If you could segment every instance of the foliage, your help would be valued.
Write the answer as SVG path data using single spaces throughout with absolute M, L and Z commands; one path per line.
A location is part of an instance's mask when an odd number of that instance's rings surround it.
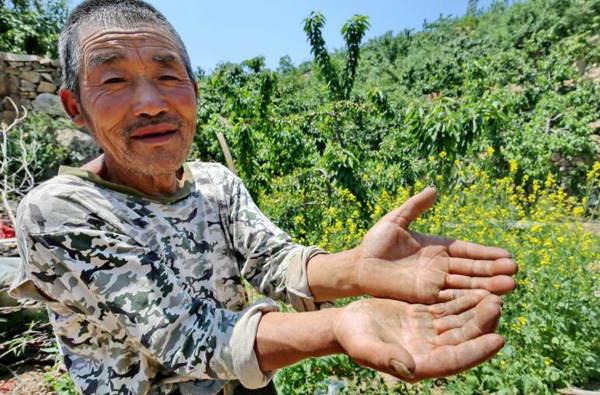
M 56 362 L 49 371 L 44 374 L 44 378 L 46 382 L 46 386 L 52 391 L 58 394 L 63 395 L 76 395 L 79 393 L 74 383 L 68 374 L 64 369 L 62 358 L 58 356 Z
M 442 385 L 447 393 L 464 394 L 474 393 L 513 394 L 526 393 L 553 394 L 555 389 L 584 383 L 591 378 L 600 378 L 600 305 L 597 300 L 600 289 L 600 237 L 586 231 L 581 222 L 588 207 L 589 195 L 600 179 L 600 163 L 596 163 L 586 176 L 588 195 L 579 200 L 568 196 L 551 175 L 543 182 L 534 181 L 531 193 L 525 191 L 526 180 L 518 182 L 514 179 L 520 167 L 515 161 L 507 177 L 492 179 L 486 170 L 492 163 L 492 156 L 467 165 L 461 159 L 453 163 L 465 180 L 443 194 L 432 211 L 417 221 L 414 229 L 423 233 L 444 235 L 487 245 L 499 245 L 510 250 L 521 268 L 517 277 L 520 287 L 507 297 L 499 330 L 508 339 L 505 348 L 491 361 L 461 375 L 434 383 L 429 381 L 417 388 L 425 393 Z M 286 220 L 286 209 L 280 206 L 296 207 L 293 223 L 285 222 L 284 226 L 291 231 L 295 240 L 309 244 L 316 244 L 334 252 L 354 247 L 359 243 L 367 229 L 386 212 L 394 208 L 425 185 L 418 183 L 412 188 L 399 187 L 393 194 L 382 190 L 373 205 L 363 206 L 346 190 L 337 190 L 332 200 L 303 204 L 313 191 L 298 195 L 296 190 L 275 188 L 279 193 L 261 199 L 265 212 L 278 223 Z M 282 370 L 275 381 L 283 393 L 314 393 L 331 376 L 348 381 L 347 393 L 363 392 L 402 391 L 403 386 L 386 388 L 378 375 L 355 365 L 343 357 L 308 360 Z M 596 214 L 597 205 L 591 209 Z M 338 301 L 341 306 L 348 301 Z M 366 216 L 368 221 L 360 222 Z
M 599 119 L 600 0 L 533 0 L 518 2 L 496 1 L 485 11 L 472 0 L 464 18 L 444 17 L 424 24 L 422 31 L 391 32 L 363 43 L 369 24 L 367 16 L 354 16 L 342 28 L 346 49 L 328 52 L 321 33 L 326 17 L 314 12 L 303 23 L 315 60 L 296 66 L 285 56 L 276 72 L 266 68 L 263 57 L 219 65 L 212 74 L 197 70 L 199 91 L 197 132 L 191 158 L 225 162 L 216 134 L 221 132 L 229 143 L 238 172 L 263 211 L 299 243 L 318 245 L 333 252 L 356 246 L 372 223 L 424 186 L 435 183 L 441 193 L 438 205 L 416 224 L 416 230 L 509 248 L 521 266 L 518 290 L 507 296 L 500 330 L 507 338 L 507 346 L 491 361 L 462 375 L 409 388 L 412 393 L 433 393 L 441 387 L 448 393 L 552 393 L 556 389 L 600 378 L 600 307 L 596 296 L 600 290 L 598 238 L 585 230 L 582 222 L 597 218 L 600 165 L 592 163 L 597 159 Z M 346 381 L 345 393 L 409 393 L 405 385 L 382 381 L 377 373 L 359 367 L 341 355 L 304 361 L 281 371 L 275 380 L 283 394 L 324 392 L 331 377 Z M 36 155 L 35 174 L 42 179 L 61 162 L 77 161 L 69 153 L 57 148 L 47 128 L 58 127 L 51 119 L 32 117 L 22 126 Z M 0 43 L 20 42 L 13 33 L 1 36 Z M 1 20 L 5 22 L 8 8 L 3 4 Z
M 82 161 L 79 153 L 69 151 L 67 147 L 62 146 L 55 141 L 54 132 L 59 129 L 73 128 L 72 123 L 66 119 L 53 117 L 44 113 L 30 112 L 24 120 L 9 131 L 8 136 L 7 157 L 16 157 L 21 155 L 19 140 L 22 140 L 26 148 L 26 159 L 29 171 L 37 181 L 47 179 L 56 174 L 60 165 L 75 165 Z M 18 164 L 14 164 L 8 169 L 7 174 L 17 174 Z
M 53 58 L 57 58 L 57 44 L 59 35 L 68 13 L 67 0 L 0 0 L 0 52 L 22 53 L 42 55 L 48 55 Z

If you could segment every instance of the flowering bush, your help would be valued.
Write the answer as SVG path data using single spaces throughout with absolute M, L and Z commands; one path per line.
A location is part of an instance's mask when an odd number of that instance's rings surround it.
M 413 392 L 431 393 L 432 388 L 442 386 L 449 393 L 461 394 L 482 392 L 504 394 L 531 393 L 554 393 L 554 389 L 582 383 L 600 376 L 600 251 L 599 237 L 585 229 L 585 219 L 595 215 L 596 207 L 589 207 L 589 197 L 600 176 L 600 163 L 595 164 L 588 173 L 588 194 L 581 199 L 568 196 L 551 175 L 545 180 L 530 180 L 526 177 L 518 184 L 514 178 L 519 166 L 513 160 L 508 177 L 492 179 L 485 170 L 485 161 L 470 166 L 457 161 L 465 181 L 441 193 L 435 207 L 414 223 L 413 229 L 427 234 L 438 234 L 487 245 L 501 246 L 511 251 L 521 270 L 517 276 L 519 288 L 507 296 L 499 331 L 507 338 L 506 347 L 490 361 L 461 375 L 443 380 L 425 382 L 411 388 Z M 412 189 L 401 187 L 391 193 L 384 191 L 377 193 L 373 203 L 362 204 L 348 190 L 338 189 L 331 192 L 331 199 L 318 198 L 318 188 L 295 195 L 294 188 L 284 188 L 285 180 L 278 180 L 272 194 L 261 198 L 263 210 L 277 222 L 283 223 L 298 242 L 318 245 L 333 252 L 356 246 L 368 229 L 386 212 L 396 207 L 424 186 L 418 181 Z M 305 361 L 281 371 L 276 381 L 283 393 L 292 387 L 296 393 L 313 393 L 317 389 L 326 390 L 326 381 L 332 376 L 348 381 L 348 392 L 369 390 L 379 393 L 392 389 L 379 376 L 354 364 L 344 356 Z M 405 385 L 399 382 L 394 389 L 400 391 Z M 289 220 L 279 216 L 289 212 Z M 337 301 L 341 306 L 349 301 Z

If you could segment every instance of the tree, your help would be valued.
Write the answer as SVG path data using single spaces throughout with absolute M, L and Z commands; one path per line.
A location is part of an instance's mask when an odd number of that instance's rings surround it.
M 359 58 L 360 48 L 360 44 L 364 35 L 370 26 L 367 16 L 360 15 L 356 15 L 346 22 L 341 31 L 347 47 L 345 55 L 345 65 L 340 76 L 333 63 L 325 46 L 325 41 L 322 36 L 322 29 L 325 24 L 326 20 L 324 16 L 321 12 L 312 12 L 308 18 L 304 19 L 304 28 L 311 46 L 311 53 L 315 56 L 315 60 L 327 84 L 330 95 L 333 100 L 347 100 L 349 97 L 354 84 Z
M 0 0 L 0 51 L 41 55 L 46 55 L 56 58 L 58 54 L 57 46 L 60 33 L 65 22 L 69 11 L 66 0 Z

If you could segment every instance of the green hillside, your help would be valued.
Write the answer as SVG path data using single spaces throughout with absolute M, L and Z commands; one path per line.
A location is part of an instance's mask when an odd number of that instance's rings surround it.
M 359 367 L 344 356 L 309 359 L 280 371 L 275 380 L 281 394 L 326 394 L 329 380 L 341 380 L 344 393 L 479 394 L 555 394 L 556 390 L 600 380 L 600 237 L 586 229 L 598 218 L 600 170 L 600 0 L 531 0 L 520 2 L 496 1 L 489 9 L 481 10 L 473 0 L 464 18 L 443 18 L 425 25 L 420 32 L 402 31 L 363 41 L 370 22 L 366 16 L 351 16 L 341 32 L 348 45 L 342 50 L 327 52 L 321 32 L 326 16 L 314 12 L 305 19 L 305 31 L 316 61 L 295 65 L 285 56 L 276 70 L 266 69 L 264 58 L 256 57 L 240 64 L 224 63 L 211 73 L 198 72 L 199 93 L 197 134 L 191 158 L 227 163 L 217 135 L 224 135 L 239 173 L 263 212 L 298 242 L 336 252 L 357 246 L 368 229 L 387 212 L 427 185 L 435 184 L 440 192 L 437 205 L 413 224 L 412 230 L 508 248 L 520 266 L 518 289 L 506 296 L 499 332 L 505 336 L 507 346 L 489 362 L 458 376 L 411 385 L 382 378 L 377 372 Z M 61 164 L 79 165 L 79 157 L 53 141 L 52 129 L 65 128 L 68 122 L 34 114 L 9 132 L 7 156 L 12 158 L 7 169 L 15 186 L 32 174 L 39 183 Z M 17 341 L 0 336 L 0 351 L 12 358 L 8 366 L 23 353 Z M 72 388 L 64 374 L 59 380 L 48 378 L 48 388 Z M 24 173 L 21 158 L 29 159 L 29 173 Z M 18 200 L 21 196 L 13 192 L 8 198 Z
M 329 67 L 319 67 L 318 62 L 295 67 L 284 57 L 277 72 L 266 70 L 262 58 L 255 58 L 241 64 L 223 64 L 211 75 L 201 78 L 200 124 L 197 149 L 199 158 L 223 159 L 215 138 L 215 131 L 221 131 L 231 143 L 242 174 L 255 190 L 268 187 L 265 178 L 282 176 L 320 166 L 327 172 L 329 181 L 349 188 L 355 195 L 363 197 L 374 187 L 361 181 L 364 175 L 373 175 L 378 163 L 386 168 L 373 180 L 377 188 L 411 184 L 417 179 L 428 182 L 441 172 L 451 184 L 457 180 L 452 166 L 432 169 L 426 158 L 445 152 L 450 164 L 456 159 L 474 160 L 490 147 L 494 149 L 493 163 L 494 175 L 507 175 L 511 158 L 519 164 L 518 179 L 528 174 L 532 179 L 554 174 L 573 192 L 579 193 L 584 185 L 587 168 L 597 155 L 591 136 L 597 131 L 588 125 L 600 119 L 598 101 L 599 19 L 600 1 L 543 0 L 518 3 L 510 7 L 499 1 L 483 13 L 474 1 L 464 18 L 445 18 L 426 24 L 421 32 L 389 33 L 361 45 L 352 55 L 359 58 L 354 85 L 347 95 L 335 96 L 328 87 L 342 82 L 353 57 L 341 50 L 330 55 Z

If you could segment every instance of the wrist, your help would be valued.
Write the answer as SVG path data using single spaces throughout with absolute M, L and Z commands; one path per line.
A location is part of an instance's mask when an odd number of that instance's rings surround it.
M 316 302 L 327 301 L 335 299 L 362 295 L 357 276 L 359 260 L 358 259 L 358 247 L 338 253 L 317 255 L 310 259 L 307 266 L 308 282 L 313 297 Z
M 319 357 L 344 352 L 336 334 L 336 329 L 342 309 L 333 308 L 315 312 L 291 313 L 284 313 L 274 312 L 263 315 L 258 326 L 255 343 L 255 352 L 262 371 L 272 371 L 310 357 Z

